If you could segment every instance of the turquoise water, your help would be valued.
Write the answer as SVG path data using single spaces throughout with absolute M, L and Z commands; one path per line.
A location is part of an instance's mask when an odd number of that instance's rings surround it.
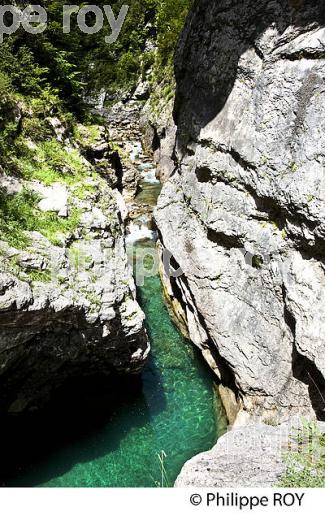
M 180 334 L 172 322 L 164 304 L 158 276 L 146 278 L 144 287 L 139 289 L 139 297 L 147 317 L 147 325 L 152 347 L 152 354 L 143 375 L 143 390 L 131 403 L 126 403 L 108 419 L 105 424 L 93 429 L 80 439 L 56 449 L 43 460 L 24 472 L 14 485 L 56 487 L 153 487 L 161 485 L 161 468 L 158 456 L 163 450 L 166 454 L 165 465 L 169 485 L 173 484 L 184 462 L 199 452 L 210 449 L 216 440 L 217 432 L 216 398 L 213 389 L 211 375 L 198 353 Z
M 149 361 L 144 371 L 142 388 L 135 392 L 131 399 L 122 400 L 113 411 L 95 425 L 90 424 L 81 435 L 67 435 L 41 457 L 21 470 L 19 477 L 9 483 L 16 486 L 66 487 L 151 487 L 172 485 L 186 460 L 200 452 L 210 449 L 217 439 L 218 425 L 218 403 L 213 386 L 212 376 L 197 350 L 183 338 L 173 323 L 164 304 L 158 275 L 145 278 L 143 287 L 138 287 L 138 297 L 147 318 L 147 328 L 152 348 Z M 137 242 L 133 251 L 137 253 L 154 245 L 151 240 Z M 164 459 L 164 477 L 159 459 L 163 453 Z M 157 190 L 157 186 L 148 187 L 147 193 Z M 148 200 L 142 191 L 139 198 Z

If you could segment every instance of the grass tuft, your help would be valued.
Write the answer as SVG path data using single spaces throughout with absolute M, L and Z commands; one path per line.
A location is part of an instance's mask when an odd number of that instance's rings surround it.
M 316 488 L 325 487 L 325 433 L 320 431 L 317 423 L 302 421 L 302 427 L 295 431 L 291 437 L 294 449 L 288 452 L 284 456 L 284 460 L 287 468 L 284 476 L 277 485 L 281 487 L 297 487 Z
M 31 242 L 28 232 L 37 231 L 44 235 L 51 242 L 55 245 L 60 245 L 60 235 L 64 235 L 69 234 L 76 230 L 80 221 L 81 210 L 73 208 L 68 219 L 60 217 L 55 212 L 43 212 L 38 209 L 37 205 L 40 199 L 38 195 L 24 188 L 18 195 L 9 195 L 0 189 L 0 227 L 2 234 L 2 238 L 8 242 L 11 246 L 19 249 L 23 249 L 29 246 Z

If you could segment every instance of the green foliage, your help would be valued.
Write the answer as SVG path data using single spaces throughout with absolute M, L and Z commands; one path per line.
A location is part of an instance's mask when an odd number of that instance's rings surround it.
M 28 180 L 38 180 L 46 185 L 50 185 L 56 182 L 62 182 L 68 185 L 73 185 L 83 180 L 88 174 L 92 176 L 92 173 L 85 164 L 82 157 L 77 149 L 67 149 L 60 143 L 54 139 L 42 142 L 37 146 L 36 150 L 29 150 L 26 145 L 24 151 L 16 160 L 16 165 L 18 173 L 24 178 Z M 21 145 L 21 151 L 24 149 Z
M 314 488 L 325 487 L 325 433 L 320 431 L 316 423 L 311 423 L 304 421 L 301 428 L 295 432 L 292 437 L 292 442 L 295 449 L 285 454 L 286 474 L 278 484 L 280 487 L 299 487 Z
M 48 270 L 33 269 L 27 272 L 30 281 L 35 282 L 47 283 L 47 282 L 51 281 L 51 272 Z
M 101 126 L 97 125 L 92 122 L 94 124 L 82 125 L 75 125 L 73 128 L 73 136 L 76 141 L 83 147 L 87 148 L 91 145 L 95 144 L 101 139 L 102 133 Z
M 173 0 L 164 0 L 159 2 L 158 1 L 157 14 L 158 49 L 158 70 L 161 70 L 172 63 L 179 36 L 182 30 L 186 16 L 192 3 L 192 0 L 177 0 L 177 3 Z
M 82 34 L 79 30 L 70 35 L 64 35 L 62 31 L 62 12 L 64 1 L 44 1 L 39 3 L 47 9 L 49 23 L 45 32 L 37 35 L 28 34 L 21 28 L 14 34 L 6 38 L 0 48 L 0 72 L 8 75 L 14 88 L 19 94 L 36 97 L 46 97 L 46 93 L 55 93 L 65 105 L 70 107 L 76 112 L 81 113 L 84 108 L 81 95 L 84 85 L 81 79 L 84 62 L 80 57 L 79 47 L 82 55 L 84 51 L 82 44 Z
M 292 161 L 289 166 L 290 170 L 294 173 L 296 173 L 299 169 L 299 165 L 294 161 Z
M 73 192 L 73 196 L 80 200 L 85 200 L 90 197 L 88 196 L 96 193 L 96 188 L 90 184 L 83 184 L 74 189 Z
M 91 121 L 90 112 L 85 109 L 84 99 L 86 94 L 94 94 L 104 87 L 115 99 L 121 91 L 128 92 L 135 87 L 140 76 L 152 69 L 152 83 L 165 79 L 159 93 L 167 101 L 173 97 L 172 63 L 174 50 L 191 0 L 178 0 L 177 4 L 169 0 L 129 0 L 129 11 L 119 37 L 113 45 L 107 44 L 104 39 L 110 32 L 109 26 L 95 36 L 82 34 L 73 15 L 70 34 L 62 34 L 62 18 L 63 0 L 44 0 L 40 2 L 48 11 L 48 27 L 44 33 L 36 35 L 27 34 L 22 27 L 13 35 L 6 37 L 0 48 L 0 168 L 8 175 L 14 175 L 28 181 L 37 180 L 47 185 L 59 182 L 72 186 L 76 185 L 75 197 L 83 199 L 95 189 L 84 179 L 96 176 L 84 161 L 77 149 L 67 147 L 56 139 L 49 118 L 55 116 L 64 124 L 67 135 L 82 146 L 98 140 L 101 131 L 95 125 L 88 127 L 86 133 L 76 121 Z M 42 213 L 38 208 L 39 196 L 24 188 L 18 195 L 10 195 L 0 192 L 0 227 L 2 237 L 12 246 L 23 248 L 29 244 L 28 231 L 39 231 L 55 244 L 61 241 L 60 235 L 71 233 L 78 225 L 79 211 L 74 209 L 68 219 L 60 218 L 54 213 Z M 116 16 L 125 0 L 112 0 L 111 4 Z M 158 50 L 146 50 L 147 41 L 157 42 Z M 108 2 L 100 1 L 97 5 L 101 7 Z M 28 2 L 20 2 L 23 7 Z
M 37 212 L 36 223 L 36 230 L 43 234 L 46 238 L 55 245 L 60 245 L 62 241 L 62 238 L 74 232 L 78 228 L 80 221 L 81 212 L 78 208 L 73 208 L 70 213 L 69 218 L 63 218 L 59 217 L 56 213 L 49 212 L 45 213 Z
M 0 106 L 3 107 L 10 100 L 12 93 L 12 86 L 11 81 L 9 77 L 6 73 L 2 72 L 0 72 Z
M 3 164 L 4 162 L 8 146 L 12 145 L 13 140 L 17 132 L 18 122 L 15 118 L 15 97 L 10 78 L 6 73 L 0 71 L 0 152 Z
M 33 53 L 27 46 L 23 44 L 17 47 L 16 46 L 15 36 L 7 39 L 0 46 L 0 72 L 10 78 L 11 85 L 20 92 L 24 94 L 32 94 L 37 95 L 41 93 L 45 78 L 45 75 L 49 69 L 45 67 L 40 67 L 35 60 Z
M 76 209 L 72 210 L 69 218 L 62 218 L 53 212 L 42 212 L 36 207 L 39 200 L 38 195 L 25 189 L 18 194 L 14 195 L 9 195 L 0 190 L 0 226 L 2 238 L 12 246 L 18 249 L 25 249 L 30 243 L 30 238 L 26 232 L 31 231 L 37 231 L 41 233 L 46 237 L 54 244 L 60 244 L 61 236 L 71 233 L 78 227 L 80 219 L 80 210 Z
M 90 63 L 90 67 L 86 68 L 86 72 L 85 77 L 89 92 L 98 91 L 103 87 L 113 97 L 121 91 L 127 92 L 135 86 L 141 73 L 142 67 L 142 59 L 147 38 L 152 33 L 152 25 L 154 21 L 156 0 L 129 0 L 127 3 L 129 6 L 129 10 L 117 41 L 113 44 L 108 45 L 104 39 L 110 32 L 109 26 L 99 33 L 96 40 L 92 37 L 86 37 L 85 41 L 88 48 L 88 54 L 87 58 Z M 126 3 L 123 0 L 117 0 L 109 2 L 115 14 L 117 15 L 122 5 Z M 95 5 L 102 6 L 108 2 L 100 1 Z
M 135 87 L 140 76 L 152 68 L 153 82 L 159 82 L 167 76 L 171 80 L 173 73 L 173 59 L 178 39 L 192 0 L 180 0 L 176 2 L 172 0 L 129 0 L 129 11 L 117 42 L 112 45 L 106 45 L 103 39 L 107 32 L 99 36 L 98 43 L 89 49 L 89 58 L 93 64 L 87 75 L 87 82 L 89 90 L 105 88 L 112 97 L 120 92 L 126 92 Z M 147 51 L 145 47 L 148 40 L 156 43 L 157 51 Z M 117 14 L 124 0 L 116 0 L 112 3 L 114 12 Z M 105 3 L 101 1 L 98 5 Z
M 261 269 L 264 263 L 263 257 L 259 255 L 254 255 L 252 258 L 252 266 L 257 269 Z
M 2 237 L 11 245 L 14 247 L 20 248 L 27 247 L 30 241 L 24 231 L 33 228 L 35 218 L 32 209 L 35 204 L 36 200 L 35 196 L 31 193 L 24 190 L 16 196 L 9 196 L 0 189 L 0 225 Z
M 141 74 L 153 67 L 153 74 L 159 81 L 166 76 L 165 71 L 170 77 L 175 48 L 192 0 L 128 0 L 129 10 L 117 41 L 113 44 L 107 44 L 104 38 L 112 32 L 107 22 L 102 31 L 95 35 L 87 35 L 81 32 L 76 22 L 76 14 L 71 15 L 71 34 L 64 34 L 62 30 L 62 14 L 65 0 L 44 0 L 39 3 L 44 6 L 48 13 L 47 29 L 41 34 L 35 35 L 28 34 L 22 29 L 7 38 L 0 47 L 0 72 L 7 74 L 13 86 L 20 94 L 43 98 L 54 93 L 70 110 L 78 115 L 85 115 L 85 107 L 82 94 L 97 92 L 103 87 L 114 97 L 120 90 L 126 92 L 135 86 Z M 116 16 L 125 0 L 112 0 L 110 3 Z M 145 50 L 148 39 L 157 44 L 157 52 Z M 96 5 L 101 8 L 108 3 L 101 0 Z M 87 23 L 92 23 L 91 15 Z

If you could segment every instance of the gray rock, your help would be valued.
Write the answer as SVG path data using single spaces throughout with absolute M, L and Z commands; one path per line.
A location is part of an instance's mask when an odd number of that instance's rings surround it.
M 38 205 L 40 210 L 46 212 L 56 212 L 59 216 L 64 217 L 68 217 L 68 192 L 66 186 L 60 183 L 56 183 L 51 186 L 45 186 L 40 183 L 36 182 L 30 183 L 30 188 L 37 192 L 41 197 L 41 199 Z
M 28 283 L 23 282 L 16 278 L 6 273 L 0 273 L 0 313 L 8 311 L 19 311 L 24 309 L 33 302 L 32 292 Z
M 239 4 L 225 0 L 215 3 L 202 0 L 195 3 L 182 36 L 176 60 L 177 93 L 174 110 L 177 132 L 173 148 L 174 171 L 164 185 L 155 215 L 163 246 L 174 255 L 174 265 L 182 270 L 182 276 L 167 282 L 168 273 L 162 273 L 174 308 L 180 309 L 191 339 L 201 350 L 222 384 L 236 395 L 239 407 L 250 415 L 281 420 L 295 414 L 324 419 L 325 372 L 324 313 L 325 204 L 324 163 L 325 70 L 324 9 L 323 2 L 306 1 L 301 4 L 279 0 L 271 2 L 246 0 Z
M 105 116 L 110 129 L 110 138 L 118 147 L 113 155 L 112 160 L 118 174 L 116 186 L 121 192 L 126 202 L 129 203 L 133 200 L 138 192 L 140 181 L 140 176 L 138 168 L 135 165 L 136 160 L 133 148 L 134 143 L 139 142 L 141 137 L 138 120 L 141 107 L 141 102 L 134 100 L 130 100 L 125 104 L 120 101 L 105 111 Z
M 152 99 L 149 99 L 141 112 L 140 122 L 140 126 L 142 134 L 142 141 L 144 149 L 147 153 L 154 152 L 154 159 L 157 169 L 157 177 L 163 182 L 169 178 L 175 169 L 175 165 L 173 159 L 173 154 L 175 145 L 176 131 L 177 129 L 173 119 L 173 98 L 167 101 L 163 97 L 163 86 L 158 86 L 158 92 L 159 102 L 158 107 L 154 107 L 152 103 Z
M 149 98 L 150 92 L 150 85 L 149 81 L 142 81 L 141 77 L 140 80 L 132 96 L 133 99 L 138 100 L 144 100 Z
M 55 137 L 59 142 L 63 142 L 64 138 L 67 133 L 67 131 L 64 125 L 61 120 L 57 117 L 48 117 L 46 120 L 52 131 Z
M 185 464 L 176 482 L 174 487 L 217 488 L 242 488 L 251 487 L 258 488 L 271 487 L 277 483 L 285 473 L 285 467 L 282 454 L 288 447 L 288 430 L 287 426 L 275 427 L 261 424 L 235 428 L 221 437 L 215 447 L 210 451 L 198 455 Z
M 1 166 L 0 167 L 0 189 L 5 190 L 5 193 L 6 191 L 8 195 L 14 195 L 20 192 L 22 188 L 22 187 L 19 181 L 15 178 L 13 178 L 5 174 Z

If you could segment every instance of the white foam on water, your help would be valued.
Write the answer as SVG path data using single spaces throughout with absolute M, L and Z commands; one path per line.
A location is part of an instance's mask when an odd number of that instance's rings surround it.
M 143 162 L 139 167 L 140 170 L 142 171 L 146 171 L 151 170 L 155 168 L 153 163 L 151 162 Z
M 129 243 L 134 243 L 138 241 L 146 239 L 150 239 L 155 240 L 156 238 L 156 232 L 149 229 L 147 225 L 142 223 L 138 223 L 132 222 L 128 227 L 128 231 L 126 237 L 126 242 Z
M 154 168 L 142 173 L 142 178 L 149 184 L 159 184 L 159 181 L 156 177 L 156 172 L 155 168 Z
M 131 161 L 135 161 L 143 152 L 143 148 L 142 147 L 141 142 L 135 142 L 132 146 L 130 153 L 129 151 Z

